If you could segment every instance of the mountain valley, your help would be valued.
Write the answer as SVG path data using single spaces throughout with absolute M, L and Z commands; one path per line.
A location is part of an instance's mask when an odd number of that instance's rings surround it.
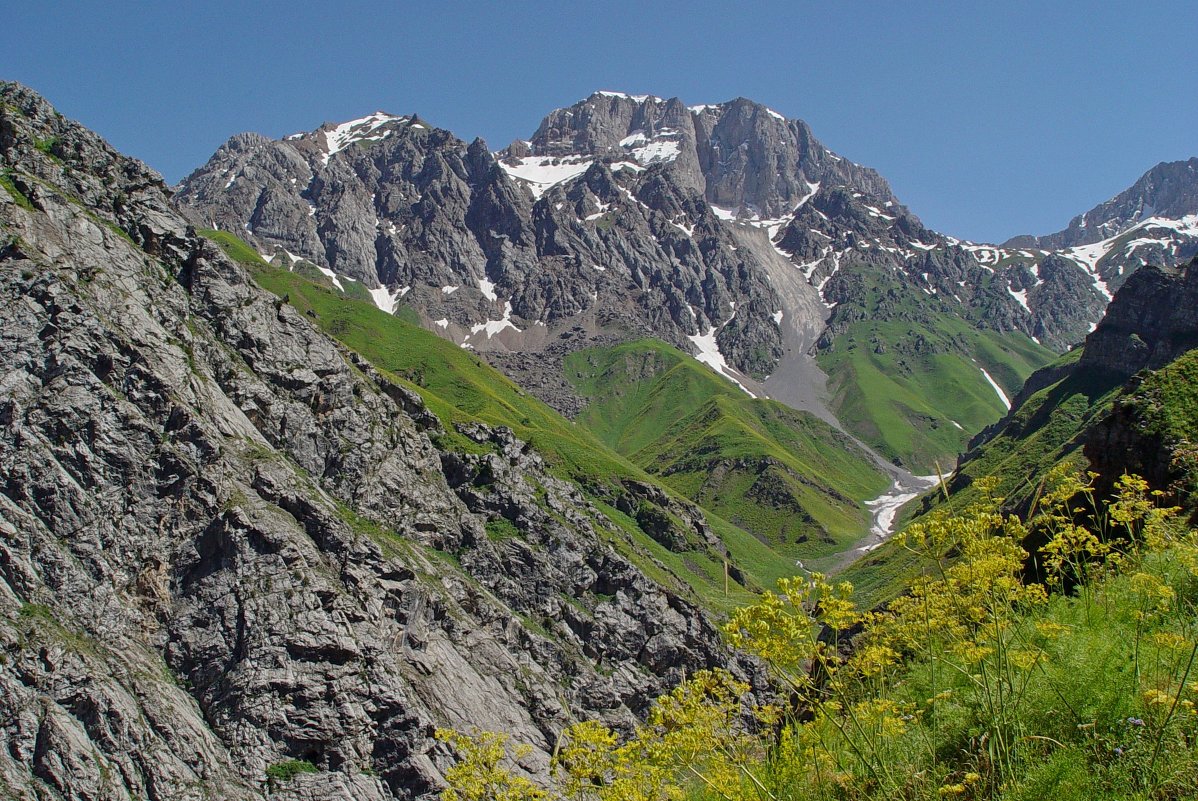
M 887 537 L 909 519 L 977 501 L 979 481 L 992 475 L 1011 508 L 1027 513 L 1056 465 L 1098 470 L 1102 492 L 1129 469 L 1193 510 L 1194 347 L 1198 342 L 1198 159 L 1158 165 L 1131 187 L 1053 234 L 980 245 L 927 229 L 877 173 L 824 147 L 805 123 L 743 98 L 709 106 L 605 90 L 547 115 L 529 138 L 493 151 L 412 115 L 375 114 L 278 139 L 239 133 L 175 188 L 18 84 L 0 83 L 0 364 L 0 482 L 0 794 L 17 799 L 424 799 L 438 796 L 455 753 L 433 734 L 440 727 L 502 731 L 531 748 L 510 767 L 543 782 L 567 725 L 593 719 L 628 734 L 661 695 L 702 670 L 724 669 L 764 701 L 776 691 L 761 661 L 733 648 L 718 624 L 780 580 L 815 571 L 843 572 L 879 604 L 906 590 L 912 567 Z

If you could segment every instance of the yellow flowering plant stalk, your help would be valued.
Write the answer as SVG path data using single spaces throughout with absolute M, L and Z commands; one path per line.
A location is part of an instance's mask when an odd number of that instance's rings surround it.
M 508 737 L 501 733 L 477 731 L 468 734 L 449 729 L 438 729 L 435 734 L 437 739 L 450 745 L 458 753 L 459 761 L 449 768 L 445 777 L 449 787 L 442 792 L 442 801 L 549 801 L 551 796 L 526 778 L 512 774 L 502 763 L 510 758 L 507 747 Z M 510 756 L 520 760 L 530 749 L 526 746 L 518 747 Z
M 1110 503 L 1096 501 L 1089 477 L 1058 472 L 1045 484 L 1026 522 L 1004 512 L 990 482 L 981 481 L 983 500 L 961 512 L 931 512 L 897 538 L 925 567 L 906 592 L 883 609 L 858 610 L 851 585 L 816 574 L 785 579 L 751 606 L 733 612 L 725 629 L 731 643 L 764 659 L 786 695 L 784 704 L 753 710 L 760 726 L 745 726 L 747 687 L 723 671 L 700 672 L 655 703 L 645 722 L 623 737 L 595 720 L 578 723 L 564 731 L 554 758 L 556 791 L 541 790 L 503 775 L 503 741 L 454 742 L 466 768 L 450 777 L 449 801 L 568 799 L 572 801 L 841 801 L 845 799 L 975 799 L 1048 797 L 1046 786 L 1068 798 L 1189 799 L 1198 777 L 1198 609 L 1198 535 L 1177 528 L 1173 510 L 1156 508 L 1154 495 L 1135 477 L 1122 478 Z M 1037 561 L 1029 568 L 1028 542 L 1040 543 Z
M 742 699 L 750 688 L 723 670 L 702 671 L 655 702 L 646 721 L 621 745 L 613 732 L 596 721 L 584 721 L 570 727 L 562 734 L 554 761 L 556 772 L 568 797 L 580 801 L 663 801 L 685 798 L 689 787 L 698 787 L 709 796 L 735 801 L 744 797 L 746 784 L 764 798 L 773 798 L 748 767 L 761 758 L 762 750 L 759 740 L 741 725 Z

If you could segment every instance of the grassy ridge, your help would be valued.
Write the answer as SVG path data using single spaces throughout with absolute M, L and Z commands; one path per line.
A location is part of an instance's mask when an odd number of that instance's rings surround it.
M 861 502 L 883 493 L 889 481 L 853 442 L 824 422 L 773 401 L 753 399 L 702 364 L 662 342 L 643 340 L 613 347 L 582 350 L 566 357 L 566 375 L 589 403 L 578 419 L 612 448 L 708 510 L 750 532 L 764 545 L 792 562 L 796 558 L 810 559 L 841 549 L 868 528 L 869 517 Z
M 977 499 L 968 486 L 982 476 L 992 476 L 999 480 L 998 493 L 1016 504 L 1028 500 L 1050 469 L 1062 461 L 1068 461 L 1082 467 L 1081 444 L 1086 430 L 1109 410 L 1122 382 L 1109 376 L 1086 371 L 1071 370 L 1064 377 L 1027 398 L 998 433 L 962 463 L 954 483 L 956 504 L 965 504 Z M 1077 348 L 1059 359 L 1053 366 L 1067 369 L 1080 358 L 1081 349 Z
M 843 423 L 879 452 L 917 473 L 928 474 L 938 459 L 942 464 L 961 451 L 972 435 L 1001 417 L 1006 408 L 981 371 L 985 369 L 1010 398 L 1030 373 L 1043 364 L 1047 353 L 1021 334 L 1002 335 L 973 328 L 963 321 L 944 317 L 933 325 L 893 321 L 863 321 L 852 324 L 818 360 L 828 375 L 833 408 Z
M 968 456 L 959 466 L 951 485 L 951 497 L 947 500 L 938 493 L 925 498 L 922 514 L 940 507 L 963 509 L 981 499 L 975 482 L 989 476 L 996 482 L 993 492 L 1015 506 L 1026 505 L 1039 490 L 1045 477 L 1053 467 L 1065 462 L 1078 470 L 1086 467 L 1080 449 L 1085 430 L 1108 411 L 1118 391 L 1119 382 L 1100 375 L 1080 374 L 1070 370 L 1082 353 L 1079 348 L 1059 358 L 1051 367 L 1065 372 L 1063 377 L 1028 397 L 1014 412 L 1009 421 L 984 446 Z M 892 598 L 901 593 L 917 570 L 916 560 L 898 544 L 891 541 L 847 569 L 842 577 L 855 584 L 863 597 L 875 602 Z
M 1117 409 L 1129 418 L 1139 437 L 1159 444 L 1164 462 L 1171 461 L 1177 499 L 1192 507 L 1198 498 L 1198 462 L 1188 444 L 1198 429 L 1198 351 L 1193 351 L 1125 386 L 1121 377 L 1100 371 L 1074 369 L 1083 349 L 1077 348 L 1061 357 L 1050 367 L 1062 377 L 1026 398 L 1000 430 L 962 461 L 953 480 L 949 500 L 935 494 L 924 501 L 923 513 L 942 507 L 961 510 L 982 499 L 976 483 L 986 476 L 995 480 L 993 492 L 1004 499 L 1009 508 L 1027 508 L 1042 491 L 1045 479 L 1053 468 L 1063 464 L 1079 471 L 1090 467 L 1081 450 L 1092 427 Z M 850 567 L 844 574 L 865 596 L 875 601 L 894 597 L 904 590 L 916 568 L 913 557 L 891 542 Z

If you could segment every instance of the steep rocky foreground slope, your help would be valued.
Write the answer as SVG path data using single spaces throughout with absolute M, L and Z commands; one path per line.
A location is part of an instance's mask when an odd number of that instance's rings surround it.
M 243 270 L 173 213 L 161 178 L 61 116 L 31 91 L 6 83 L 0 91 L 0 575 L 0 795 L 17 799 L 88 799 L 419 798 L 434 793 L 450 756 L 430 738 L 435 725 L 500 729 L 536 746 L 524 767 L 543 773 L 555 731 L 578 715 L 625 722 L 684 672 L 718 664 L 748 675 L 722 647 L 716 629 L 681 592 L 650 580 L 622 554 L 628 536 L 571 483 L 548 474 L 539 456 L 507 432 L 475 424 L 454 435 L 472 441 L 470 453 L 440 450 L 442 425 L 418 397 L 320 333 L 302 314 L 253 285 Z M 313 766 L 284 781 L 291 766 Z

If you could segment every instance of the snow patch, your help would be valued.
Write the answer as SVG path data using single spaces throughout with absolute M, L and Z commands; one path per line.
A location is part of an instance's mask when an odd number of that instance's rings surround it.
M 643 172 L 646 168 L 634 162 L 629 162 L 624 161 L 620 162 L 615 162 L 610 165 L 610 170 L 614 173 L 618 171 L 624 170 L 636 173 Z
M 992 387 L 1007 410 L 1011 410 L 1011 404 L 1010 400 L 1006 394 L 985 369 L 978 367 L 985 379 Z
M 582 175 L 594 161 L 581 156 L 553 157 L 532 156 L 510 162 L 500 161 L 500 167 L 511 177 L 527 183 L 535 199 L 539 198 L 551 187 Z
M 689 223 L 689 221 L 684 214 L 681 218 L 681 222 L 672 219 L 669 223 L 678 229 L 688 237 L 693 237 L 694 231 L 694 225 Z
M 344 292 L 345 290 L 339 279 L 338 275 L 332 270 L 322 266 L 316 265 L 320 272 L 330 279 L 333 285 L 340 291 Z
M 373 133 L 380 127 L 395 121 L 406 121 L 406 118 L 376 112 L 369 116 L 343 123 L 324 133 L 327 153 L 322 154 L 322 163 L 327 165 L 330 157 L 357 141 L 375 141 L 390 135 L 392 131 L 388 130 L 378 134 Z
M 1198 215 L 1186 215 L 1178 219 L 1172 219 L 1160 217 L 1150 217 L 1125 230 L 1099 242 L 1073 247 L 1061 253 L 1080 265 L 1092 276 L 1096 288 L 1109 300 L 1112 296 L 1108 286 L 1098 273 L 1097 263 L 1114 250 L 1118 240 L 1130 233 L 1142 234 L 1125 243 L 1127 255 L 1137 246 L 1161 243 L 1162 236 L 1149 234 L 1149 229 L 1165 229 L 1189 238 L 1198 236 Z
M 449 295 L 456 291 L 461 287 L 458 286 L 444 286 L 441 288 L 442 294 Z
M 939 476 L 913 476 L 917 486 L 904 485 L 896 481 L 889 491 L 865 504 L 871 511 L 873 515 L 871 530 L 877 541 L 857 549 L 860 552 L 869 552 L 880 546 L 893 532 L 894 520 L 902 506 L 918 497 L 939 482 Z
M 388 314 L 393 314 L 400 292 L 391 293 L 386 287 L 381 287 L 369 290 L 372 299 L 378 308 Z
M 733 370 L 726 362 L 716 342 L 716 336 L 719 329 L 712 327 L 707 333 L 687 336 L 700 352 L 694 358 L 710 367 L 716 372 L 730 380 L 743 391 L 751 397 L 758 397 L 739 381 Z
M 586 215 L 583 219 L 586 221 L 593 221 L 600 218 L 609 211 L 611 207 L 609 203 L 597 202 L 597 211 L 591 214 Z
M 483 323 L 471 326 L 471 332 L 468 338 L 485 332 L 487 340 L 491 338 L 507 328 L 510 328 L 517 332 L 522 331 L 511 322 L 512 308 L 511 301 L 505 302 L 504 316 L 499 320 L 489 320 Z
M 630 155 L 640 164 L 647 165 L 674 161 L 681 152 L 681 146 L 679 142 L 672 140 L 652 141 L 644 146 L 632 149 Z
M 599 90 L 595 94 L 607 97 L 624 99 L 628 99 L 638 103 L 642 103 L 650 99 L 657 100 L 656 96 L 648 95 L 631 95 L 626 93 L 613 91 Z
M 830 279 L 839 271 L 841 259 L 843 254 L 840 252 L 835 252 L 831 254 L 833 259 L 833 268 L 826 277 L 824 277 L 816 287 L 817 292 L 826 308 L 831 309 L 835 308 L 836 304 L 828 302 L 824 297 L 823 292 L 824 288 Z
M 497 302 L 498 298 L 494 290 L 495 284 L 485 278 L 479 280 L 479 286 L 481 293 L 489 300 Z

